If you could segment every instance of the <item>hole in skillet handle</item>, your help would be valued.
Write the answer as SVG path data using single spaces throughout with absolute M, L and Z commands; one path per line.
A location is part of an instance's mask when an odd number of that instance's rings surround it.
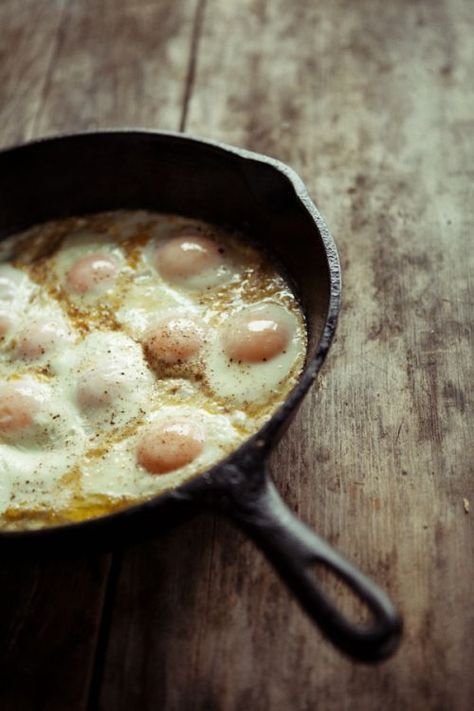
M 316 623 L 327 638 L 340 650 L 355 660 L 372 663 L 384 660 L 396 651 L 401 637 L 402 622 L 397 610 L 384 592 L 372 581 L 339 554 L 327 543 L 304 524 L 290 511 L 282 500 L 265 468 L 265 462 L 254 462 L 256 469 L 232 465 L 211 485 L 212 494 L 204 503 L 214 509 L 226 514 L 241 529 L 248 534 L 267 557 L 310 618 Z M 362 625 L 351 622 L 323 589 L 318 578 L 318 569 L 321 565 L 345 585 L 348 591 L 357 598 L 357 604 L 362 603 L 370 615 L 369 621 Z

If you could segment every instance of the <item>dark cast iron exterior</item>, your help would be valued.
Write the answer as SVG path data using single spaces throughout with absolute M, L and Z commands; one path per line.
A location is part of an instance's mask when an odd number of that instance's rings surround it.
M 273 564 L 308 615 L 340 650 L 361 661 L 378 661 L 392 654 L 400 641 L 401 619 L 385 593 L 294 516 L 281 500 L 268 473 L 266 463 L 269 452 L 281 436 L 318 373 L 334 335 L 340 303 L 340 268 L 336 247 L 322 217 L 308 196 L 305 186 L 292 169 L 277 160 L 242 149 L 179 134 L 143 130 L 125 129 L 52 137 L 0 152 L 0 239 L 41 221 L 113 209 L 149 209 L 197 217 L 244 231 L 276 256 L 285 269 L 301 302 L 307 322 L 309 342 L 307 362 L 296 386 L 282 405 L 260 431 L 222 462 L 175 490 L 110 515 L 81 522 L 39 530 L 0 533 L 1 555 L 60 555 L 114 547 L 154 534 L 191 516 L 203 507 L 224 513 L 252 538 Z M 371 612 L 371 623 L 360 627 L 347 619 L 318 584 L 317 566 L 328 568 L 360 598 Z

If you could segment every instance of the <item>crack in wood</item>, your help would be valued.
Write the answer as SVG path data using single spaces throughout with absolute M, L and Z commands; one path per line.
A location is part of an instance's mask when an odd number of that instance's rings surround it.
M 187 74 L 184 89 L 182 105 L 182 111 L 178 131 L 185 132 L 190 103 L 192 97 L 197 67 L 197 62 L 200 38 L 201 36 L 206 4 L 206 0 L 197 0 L 192 33 L 191 40 Z

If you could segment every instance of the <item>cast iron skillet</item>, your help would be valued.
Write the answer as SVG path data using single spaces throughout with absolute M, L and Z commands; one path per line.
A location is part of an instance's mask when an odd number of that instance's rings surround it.
M 171 133 L 128 130 L 98 132 L 50 138 L 0 152 L 0 238 L 45 220 L 112 209 L 150 209 L 196 217 L 241 229 L 271 249 L 286 269 L 300 299 L 307 319 L 309 342 L 308 359 L 298 383 L 284 403 L 262 429 L 225 460 L 178 489 L 122 511 L 88 521 L 36 531 L 0 533 L 1 554 L 40 553 L 111 546 L 148 536 L 193 514 L 204 506 L 227 514 L 264 551 L 309 616 L 335 645 L 354 658 L 366 661 L 382 660 L 395 650 L 401 634 L 401 619 L 384 593 L 295 517 L 282 502 L 267 472 L 266 462 L 269 452 L 281 436 L 322 365 L 334 333 L 340 302 L 340 267 L 335 246 L 325 224 L 296 174 L 287 166 L 275 160 L 240 149 Z M 327 567 L 361 599 L 371 612 L 371 622 L 362 628 L 349 621 L 322 590 L 317 577 L 317 565 Z

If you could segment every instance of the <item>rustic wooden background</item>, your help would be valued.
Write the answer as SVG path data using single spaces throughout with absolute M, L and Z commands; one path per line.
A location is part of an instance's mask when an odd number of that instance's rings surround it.
M 398 709 L 466 711 L 474 704 L 473 523 L 472 339 L 473 287 L 473 53 L 474 3 L 470 0 L 330 0 L 128 0 L 0 0 L 0 143 L 5 146 L 54 132 L 128 125 L 178 129 L 269 153 L 291 164 L 303 177 L 336 236 L 344 270 L 344 306 L 338 332 L 320 387 L 312 392 L 272 460 L 275 479 L 289 505 L 385 587 L 403 610 L 406 630 L 402 647 L 393 659 L 376 668 L 357 665 L 338 655 L 315 631 L 252 545 L 223 521 L 204 516 L 145 545 L 110 556 L 61 563 L 2 563 L 0 571 L 1 710 L 112 709 L 328 711 Z

